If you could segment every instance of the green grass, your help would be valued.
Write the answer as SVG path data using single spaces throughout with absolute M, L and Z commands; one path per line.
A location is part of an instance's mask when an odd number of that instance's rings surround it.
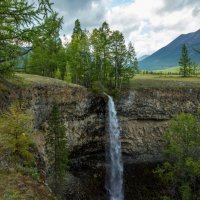
M 29 176 L 25 176 L 17 172 L 6 172 L 0 171 L 0 199 L 3 200 L 52 200 L 56 200 L 56 198 L 51 194 L 46 186 L 40 182 L 34 180 L 30 177 Z
M 180 67 L 181 66 L 174 66 L 176 67 L 171 67 L 166 69 L 160 70 L 154 70 L 153 72 L 166 74 L 171 73 L 179 73 Z
M 41 85 L 48 85 L 65 86 L 69 85 L 73 87 L 77 87 L 79 86 L 74 84 L 68 83 L 65 81 L 63 81 L 58 79 L 52 78 L 36 75 L 30 74 L 16 73 L 16 76 L 14 82 L 23 86 L 24 84 L 24 86 L 28 85 L 27 86 L 36 84 L 36 85 L 40 84 Z
M 133 88 L 200 88 L 200 76 L 196 76 L 188 77 L 184 78 L 179 75 L 173 75 L 161 74 L 163 75 L 155 74 L 148 74 L 142 75 L 144 74 L 137 74 L 130 82 L 130 87 Z M 29 74 L 18 74 L 20 73 L 16 74 L 16 78 L 15 82 L 23 84 L 27 86 L 36 84 L 45 85 L 50 85 L 64 86 L 69 85 L 73 87 L 80 87 L 77 85 L 75 85 L 67 82 L 52 78 L 35 75 Z
M 185 78 L 178 75 L 146 75 L 138 74 L 140 75 L 136 75 L 131 81 L 131 88 L 200 88 L 200 76 L 196 77 L 195 76 L 191 77 L 187 77 Z

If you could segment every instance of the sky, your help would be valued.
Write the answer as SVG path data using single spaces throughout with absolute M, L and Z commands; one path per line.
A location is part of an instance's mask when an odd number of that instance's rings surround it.
M 61 32 L 61 36 L 65 34 L 70 39 L 74 25 L 74 21 L 79 18 L 82 28 L 85 29 L 91 30 L 96 27 L 100 27 L 103 22 L 107 21 L 111 29 L 123 32 L 127 44 L 130 40 L 134 45 L 138 57 L 145 55 L 149 55 L 167 44 L 180 35 L 196 31 L 200 28 L 200 0 L 52 0 L 54 3 L 54 8 L 59 14 L 59 15 L 64 17 L 64 21 L 63 28 Z

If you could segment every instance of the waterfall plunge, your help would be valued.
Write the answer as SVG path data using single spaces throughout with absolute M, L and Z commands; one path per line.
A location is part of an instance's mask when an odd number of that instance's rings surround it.
M 108 104 L 108 122 L 109 128 L 108 126 L 109 138 L 109 149 L 107 155 L 107 163 L 108 167 L 107 168 L 107 189 L 110 195 L 110 200 L 122 200 L 124 199 L 123 192 L 123 168 L 121 150 L 120 134 L 120 130 L 118 122 L 117 115 L 114 102 L 112 98 L 113 97 L 108 96 L 109 99 Z

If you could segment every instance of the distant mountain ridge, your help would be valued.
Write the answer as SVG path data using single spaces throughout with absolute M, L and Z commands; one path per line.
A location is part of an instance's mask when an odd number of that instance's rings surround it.
M 200 54 L 194 51 L 193 49 L 200 49 L 200 28 L 198 31 L 186 34 L 183 34 L 177 37 L 177 38 L 167 45 L 146 58 L 140 61 L 139 60 L 139 65 L 140 69 L 147 70 L 156 70 L 163 69 L 175 66 L 179 65 L 178 64 L 181 53 L 183 43 L 184 45 L 185 43 L 188 49 L 188 53 L 191 60 L 197 63 L 200 63 Z
M 140 57 L 139 56 L 138 61 L 141 61 L 147 58 L 148 57 L 150 56 L 148 55 L 144 55 Z

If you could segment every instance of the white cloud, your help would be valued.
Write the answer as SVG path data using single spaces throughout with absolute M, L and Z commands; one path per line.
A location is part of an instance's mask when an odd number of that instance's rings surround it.
M 86 28 L 90 30 L 101 25 L 103 21 L 107 21 L 112 29 L 119 30 L 124 33 L 127 44 L 130 40 L 134 43 L 138 56 L 146 54 L 150 54 L 162 47 L 166 45 L 181 34 L 195 31 L 200 28 L 198 17 L 200 16 L 200 4 L 199 0 L 125 0 L 121 1 L 117 0 L 55 0 L 55 7 L 60 14 L 64 16 L 64 20 L 65 22 L 61 34 L 71 35 L 75 19 L 80 19 L 83 28 Z
M 105 19 L 104 17 L 107 11 L 108 7 L 111 3 L 111 0 L 55 0 L 54 4 L 54 8 L 60 15 L 64 17 L 63 31 L 61 31 L 61 34 L 65 34 L 70 35 L 74 26 L 75 19 L 79 19 L 81 23 L 82 28 L 86 28 L 90 30 L 95 27 L 101 25 Z
M 131 41 L 135 44 L 136 51 L 139 56 L 146 54 L 150 54 L 169 43 L 174 39 L 181 34 L 190 32 L 195 31 L 200 28 L 196 14 L 197 16 L 200 7 L 195 7 L 197 1 L 193 0 L 190 2 L 187 0 L 177 0 L 176 7 L 178 8 L 173 10 L 171 8 L 173 7 L 174 1 L 169 4 L 169 1 L 165 0 L 136 0 L 129 4 L 122 6 L 116 6 L 110 9 L 107 13 L 106 18 L 111 27 L 115 29 L 118 29 L 124 33 L 126 40 Z M 160 12 L 162 9 L 170 10 L 170 12 Z
M 170 12 L 180 10 L 186 7 L 190 7 L 192 6 L 199 5 L 199 0 L 175 0 L 177 1 L 171 0 L 163 0 L 163 5 L 159 10 L 161 13 L 166 12 Z

